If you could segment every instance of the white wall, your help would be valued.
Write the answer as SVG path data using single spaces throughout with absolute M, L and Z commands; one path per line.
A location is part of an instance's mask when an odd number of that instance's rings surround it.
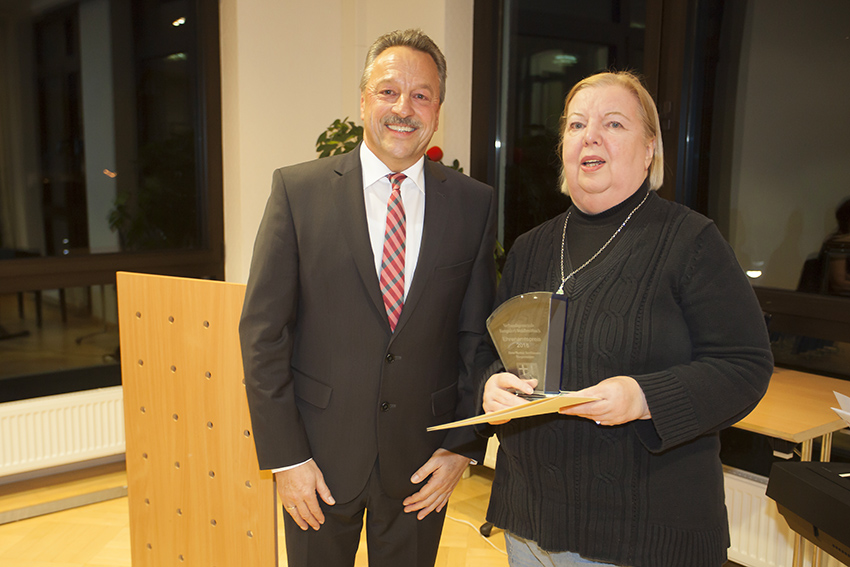
M 310 0 L 220 0 L 226 279 L 233 282 L 247 282 L 254 239 L 269 192 L 272 172 L 277 167 L 315 159 L 315 139 L 334 119 L 348 117 L 359 124 L 359 80 L 367 48 L 379 35 L 397 29 L 419 27 L 441 47 L 448 61 L 447 98 L 442 110 L 440 127 L 431 144 L 442 146 L 447 161 L 457 158 L 468 172 L 471 111 L 472 0 Z
M 847 98 L 850 87 L 850 3 L 845 0 L 820 0 L 806 3 L 795 0 L 751 0 L 748 5 L 742 49 L 735 114 L 734 148 L 727 154 L 732 156 L 730 196 L 730 240 L 744 269 L 763 269 L 764 275 L 757 283 L 761 286 L 796 289 L 805 257 L 818 252 L 825 237 L 836 228 L 834 209 L 850 192 L 850 115 Z

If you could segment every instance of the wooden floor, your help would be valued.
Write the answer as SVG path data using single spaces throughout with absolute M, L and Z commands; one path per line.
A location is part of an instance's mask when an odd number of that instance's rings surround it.
M 0 567 L 110 567 L 131 566 L 128 500 L 124 497 L 46 515 L 0 525 Z M 475 466 L 476 472 L 461 482 L 451 498 L 437 561 L 437 567 L 507 567 L 503 536 L 497 529 L 489 538 L 483 538 L 477 530 L 484 519 L 491 483 L 491 470 Z M 58 486 L 43 480 L 29 481 L 21 487 L 0 486 L 0 514 L 6 511 L 114 486 L 126 481 L 126 474 L 113 466 L 94 478 L 88 478 L 84 475 Z M 362 540 L 355 567 L 367 567 L 365 544 Z M 282 528 L 279 537 L 281 548 L 280 566 L 287 566 L 283 548 Z
M 122 497 L 50 514 L 0 525 L 0 567 L 122 567 L 131 565 L 128 498 Z M 503 533 L 496 528 L 488 539 L 480 535 L 479 528 L 484 519 L 492 481 L 492 471 L 484 467 L 472 467 L 472 474 L 461 481 L 451 498 L 436 565 L 440 567 L 507 567 Z M 80 472 L 64 474 L 61 483 L 51 479 L 36 479 L 14 485 L 0 485 L 0 517 L 9 511 L 25 507 L 42 505 L 46 502 L 77 497 L 83 494 L 126 486 L 126 476 L 122 462 L 91 469 L 98 474 Z M 354 567 L 368 567 L 365 543 L 362 539 Z M 282 528 L 278 537 L 281 543 L 280 566 L 287 567 L 284 549 Z M 723 567 L 742 567 L 729 561 Z M 278 525 L 284 524 L 279 516 Z

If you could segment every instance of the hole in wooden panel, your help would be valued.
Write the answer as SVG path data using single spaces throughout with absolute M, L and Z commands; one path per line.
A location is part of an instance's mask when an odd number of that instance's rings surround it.
M 211 372 L 207 371 L 205 374 L 206 379 L 210 379 L 211 377 Z
M 146 546 L 147 549 L 150 550 L 152 549 L 152 545 L 151 543 L 147 543 Z
M 180 562 L 183 562 L 184 561 L 184 557 L 181 553 L 179 556 L 178 554 L 178 558 Z
M 207 427 L 208 429 L 212 429 L 213 427 L 213 422 L 209 421 L 207 423 Z
M 216 526 L 217 524 L 216 520 L 214 519 L 213 518 L 210 522 L 212 526 Z
M 173 316 L 169 316 L 168 319 L 169 323 L 173 323 L 174 322 L 174 318 Z
M 208 473 L 210 478 L 215 478 L 215 472 L 213 471 L 209 471 L 209 473 Z
M 139 366 L 143 366 L 144 362 L 144 361 L 140 359 L 139 358 L 138 363 Z
M 148 459 L 148 454 L 145 452 L 142 453 L 142 458 L 144 459 Z
M 253 532 L 250 530 L 248 530 L 247 533 L 247 537 L 249 538 L 253 538 Z
M 140 312 L 136 312 L 135 316 L 137 317 L 135 318 L 141 318 L 141 314 Z
M 252 489 L 252 484 L 250 480 L 245 482 L 245 486 L 250 489 L 251 487 Z
M 178 414 L 174 413 L 176 414 L 172 414 L 174 415 L 172 416 L 174 421 L 178 421 L 179 417 Z
M 144 501 L 146 505 L 150 505 L 150 500 L 147 498 L 146 497 Z
M 205 328 L 209 328 L 210 326 L 210 325 L 209 321 L 205 321 L 204 320 L 203 325 Z
M 174 465 L 176 469 L 179 469 L 180 467 L 180 463 L 179 461 L 174 463 L 176 464 Z
M 180 508 L 179 507 L 176 511 L 178 516 L 182 516 L 182 509 Z
M 170 368 L 172 373 L 176 372 L 177 369 L 175 365 L 172 365 Z
M 145 406 L 141 406 L 140 409 L 141 413 L 145 413 L 146 411 L 146 410 Z
M 243 434 L 244 434 L 245 437 L 248 438 L 251 436 L 251 431 L 246 429 Z

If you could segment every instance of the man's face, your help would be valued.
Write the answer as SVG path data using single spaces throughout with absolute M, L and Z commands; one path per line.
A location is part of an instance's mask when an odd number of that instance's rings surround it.
M 440 85 L 437 67 L 430 55 L 411 48 L 398 46 L 386 49 L 376 58 L 369 81 L 361 95 L 361 118 L 364 124 L 364 140 L 368 148 L 386 165 L 394 172 L 400 172 L 414 164 L 424 153 L 434 133 L 438 128 L 440 105 Z

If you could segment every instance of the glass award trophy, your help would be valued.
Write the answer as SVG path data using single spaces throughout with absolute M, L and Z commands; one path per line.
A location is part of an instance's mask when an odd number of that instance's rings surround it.
M 536 379 L 537 383 L 533 397 L 559 395 L 563 363 L 564 341 L 568 300 L 565 295 L 557 295 L 550 292 L 530 292 L 511 298 L 495 310 L 487 320 L 487 327 L 501 360 L 507 371 L 525 380 Z

